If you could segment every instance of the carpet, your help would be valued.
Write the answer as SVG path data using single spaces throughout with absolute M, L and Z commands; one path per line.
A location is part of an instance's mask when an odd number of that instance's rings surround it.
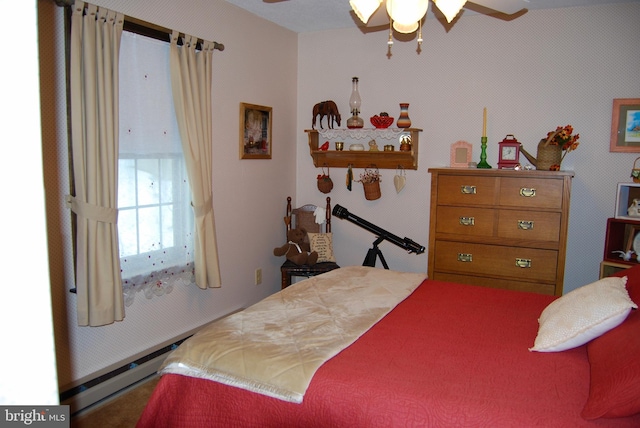
M 94 428 L 98 427 L 121 428 L 134 428 L 145 406 L 160 378 L 157 374 L 143 380 L 124 391 L 104 400 L 90 408 L 81 412 L 76 416 L 72 417 L 70 426 L 73 428 Z

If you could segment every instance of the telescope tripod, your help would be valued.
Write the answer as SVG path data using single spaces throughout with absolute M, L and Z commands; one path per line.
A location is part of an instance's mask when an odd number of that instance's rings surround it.
M 382 264 L 384 268 L 388 270 L 389 268 L 378 246 L 384 239 L 383 237 L 378 237 L 373 243 L 373 247 L 368 250 L 367 254 L 363 263 L 363 266 L 375 267 L 377 257 L 379 257 Z

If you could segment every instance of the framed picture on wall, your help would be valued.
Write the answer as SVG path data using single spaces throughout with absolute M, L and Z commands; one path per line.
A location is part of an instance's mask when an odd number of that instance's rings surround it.
M 240 124 L 239 135 L 239 139 L 240 159 L 271 159 L 272 155 L 272 108 L 253 104 L 244 103 L 240 103 L 240 109 L 239 120 Z
M 640 98 L 632 99 L 628 97 L 623 99 L 614 99 L 613 101 L 610 152 L 640 152 Z

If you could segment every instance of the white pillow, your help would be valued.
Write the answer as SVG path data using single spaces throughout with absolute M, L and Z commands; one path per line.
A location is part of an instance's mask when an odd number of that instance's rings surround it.
M 334 262 L 336 261 L 333 250 L 332 239 L 332 233 L 308 233 L 309 242 L 311 251 L 316 251 L 318 254 L 318 258 L 317 262 Z
M 529 351 L 548 352 L 562 351 L 580 346 L 601 335 L 619 325 L 625 320 L 632 308 L 638 307 L 629 297 L 626 287 L 627 277 L 608 277 L 574 290 L 552 302 L 543 311 L 539 319 L 539 330 L 533 347 Z

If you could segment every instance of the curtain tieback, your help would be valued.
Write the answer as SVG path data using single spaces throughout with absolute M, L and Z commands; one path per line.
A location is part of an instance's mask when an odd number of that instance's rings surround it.
M 202 217 L 206 216 L 211 210 L 212 212 L 212 195 L 210 195 L 207 199 L 204 204 L 197 206 L 194 205 L 193 202 L 191 204 L 193 208 L 195 217 L 199 218 Z
M 85 218 L 105 223 L 110 223 L 117 224 L 118 210 L 113 208 L 99 206 L 82 201 L 71 195 L 66 195 L 66 204 L 71 210 L 79 216 Z

